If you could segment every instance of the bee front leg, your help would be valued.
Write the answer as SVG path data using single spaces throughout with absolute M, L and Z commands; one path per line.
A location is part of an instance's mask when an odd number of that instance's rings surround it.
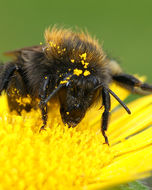
M 109 117 L 110 113 L 109 113 L 111 105 L 109 92 L 108 91 L 107 89 L 103 87 L 102 90 L 102 102 L 104 107 L 104 111 L 102 117 L 102 123 L 101 130 L 103 135 L 105 139 L 105 143 L 109 145 L 108 138 L 105 132 L 107 130 Z
M 48 118 L 47 113 L 47 104 L 44 102 L 46 98 L 47 94 L 47 89 L 50 81 L 50 77 L 48 76 L 46 76 L 43 81 L 41 88 L 39 90 L 39 96 L 40 100 L 39 107 L 41 111 L 42 114 L 43 126 L 41 126 L 40 131 L 45 129 L 45 127 L 47 123 L 47 116 Z

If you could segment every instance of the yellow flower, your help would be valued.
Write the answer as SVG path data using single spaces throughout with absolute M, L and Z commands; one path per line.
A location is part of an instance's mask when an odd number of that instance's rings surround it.
M 62 123 L 59 112 L 59 108 L 57 103 L 53 103 L 49 105 L 49 109 L 47 130 L 38 133 L 42 123 L 40 110 L 32 110 L 28 113 L 24 111 L 19 115 L 14 112 L 10 112 L 8 108 L 6 95 L 4 93 L 0 98 L 0 181 L 0 189 L 50 190 L 83 189 L 101 189 L 130 181 L 150 175 L 152 168 L 152 128 L 150 127 L 152 123 L 151 115 L 152 111 L 152 96 L 146 96 L 132 102 L 128 105 L 132 112 L 131 116 L 126 113 L 122 108 L 115 108 L 118 104 L 112 97 L 112 113 L 107 134 L 109 138 L 110 147 L 104 143 L 104 139 L 100 131 L 100 121 L 103 110 L 98 110 L 101 105 L 92 108 L 86 115 L 83 121 L 75 128 L 69 128 Z M 128 91 L 113 85 L 113 89 L 121 99 L 125 99 L 129 95 Z

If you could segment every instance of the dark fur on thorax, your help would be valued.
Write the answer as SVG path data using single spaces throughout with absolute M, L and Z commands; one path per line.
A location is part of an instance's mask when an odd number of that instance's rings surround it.
M 27 87 L 28 93 L 32 94 L 33 96 L 38 95 L 38 89 L 41 82 L 46 75 L 51 75 L 51 81 L 50 91 L 55 87 L 56 83 L 58 83 L 65 77 L 67 73 L 72 73 L 74 69 L 80 69 L 84 72 L 85 69 L 81 63 L 80 55 L 86 52 L 87 56 L 85 62 L 89 63 L 87 70 L 91 73 L 92 82 L 94 79 L 98 83 L 107 83 L 107 77 L 110 82 L 110 80 L 105 55 L 101 48 L 96 41 L 91 38 L 82 32 L 81 34 L 74 33 L 69 30 L 58 30 L 54 27 L 50 33 L 47 29 L 45 34 L 46 40 L 46 45 L 39 46 L 32 48 L 25 48 L 13 53 L 17 55 L 16 64 L 22 67 L 24 71 L 24 80 L 27 81 Z M 73 79 L 75 79 L 87 81 L 91 76 L 85 77 L 82 75 L 80 76 L 73 76 Z M 50 41 L 57 45 L 50 48 L 48 44 Z M 59 50 L 66 49 L 62 54 L 58 53 Z M 71 62 L 72 59 L 74 59 L 74 63 Z M 59 45 L 60 49 L 56 49 Z M 62 75 L 62 77 L 58 76 Z

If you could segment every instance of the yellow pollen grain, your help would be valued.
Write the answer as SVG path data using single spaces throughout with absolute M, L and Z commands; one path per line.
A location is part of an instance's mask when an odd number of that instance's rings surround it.
M 80 55 L 79 55 L 81 59 L 86 60 L 86 55 L 88 54 L 84 53 Z
M 67 115 L 69 115 L 69 112 L 66 112 Z
M 51 41 L 49 41 L 49 45 L 52 47 L 56 47 L 54 48 L 58 47 L 56 48 L 59 49 L 59 46 L 58 46 L 54 43 Z
M 47 76 L 45 76 L 45 79 L 47 79 Z
M 69 81 L 65 80 L 63 81 L 61 81 L 60 84 L 65 84 Z
M 73 59 L 71 59 L 71 62 L 74 63 L 76 61 Z
M 23 103 L 26 104 L 30 104 L 32 100 L 30 100 L 32 99 L 28 97 L 30 96 L 27 97 L 22 99 Z
M 89 64 L 90 63 L 85 62 L 84 64 L 84 68 L 87 68 Z
M 53 42 L 51 40 L 49 43 L 52 48 L 53 46 Z
M 84 62 L 84 60 L 81 60 L 82 65 L 84 65 L 84 68 L 88 68 L 86 67 L 90 64 L 88 62 Z
M 40 42 L 40 45 L 42 45 L 42 42 Z
M 16 99 L 16 101 L 19 105 L 26 106 L 26 104 L 30 104 L 31 102 L 32 101 L 30 96 L 28 94 L 27 97 L 21 98 L 23 97 L 18 97 L 20 98 Z
M 79 76 L 81 73 L 82 75 L 82 70 L 78 69 L 74 69 L 73 74 Z
M 81 60 L 82 65 L 86 64 L 85 63 L 84 60 Z
M 72 76 L 73 75 L 70 75 L 65 79 L 69 81 Z
M 90 71 L 86 70 L 85 70 L 83 74 L 85 76 L 86 76 L 90 75 Z

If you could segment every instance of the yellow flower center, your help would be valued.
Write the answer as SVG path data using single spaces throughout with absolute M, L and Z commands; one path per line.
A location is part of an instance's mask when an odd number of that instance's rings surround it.
M 54 190 L 63 189 L 90 189 L 103 188 L 126 182 L 149 175 L 149 171 L 152 170 L 152 147 L 151 143 L 152 135 L 152 128 L 145 129 L 152 124 L 151 118 L 152 106 L 151 102 L 152 96 L 148 96 L 135 101 L 128 105 L 132 111 L 132 115 L 130 117 L 122 108 L 114 111 L 111 116 L 110 125 L 107 134 L 111 146 L 104 144 L 104 139 L 100 131 L 101 121 L 102 109 L 98 110 L 100 104 L 88 111 L 85 117 L 79 125 L 75 128 L 69 128 L 63 124 L 59 111 L 59 106 L 57 102 L 49 102 L 48 119 L 46 130 L 39 133 L 39 130 L 42 125 L 41 111 L 32 109 L 29 113 L 23 110 L 20 116 L 15 111 L 11 112 L 9 111 L 6 94 L 0 97 L 1 104 L 0 109 L 0 189 L 25 189 L 29 190 L 34 189 Z M 121 88 L 113 86 L 115 92 L 122 100 L 128 95 L 128 91 Z M 112 109 L 118 105 L 118 104 L 112 97 Z M 137 133 L 144 129 L 142 133 Z

